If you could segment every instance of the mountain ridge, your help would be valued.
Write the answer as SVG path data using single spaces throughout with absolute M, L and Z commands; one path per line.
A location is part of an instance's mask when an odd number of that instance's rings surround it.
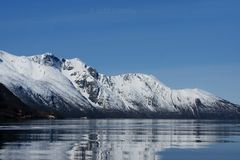
M 108 76 L 100 73 L 94 68 L 87 65 L 78 58 L 71 59 L 59 58 L 49 52 L 41 55 L 27 56 L 16 56 L 0 50 L 0 83 L 2 83 L 26 104 L 32 106 L 38 106 L 38 108 L 49 111 L 62 113 L 64 117 L 81 117 L 83 116 L 97 118 L 119 118 L 123 117 L 136 118 L 223 118 L 239 118 L 239 105 L 234 104 L 205 91 L 198 89 L 190 89 L 172 90 L 152 75 L 148 75 L 140 73 L 130 73 L 113 76 Z

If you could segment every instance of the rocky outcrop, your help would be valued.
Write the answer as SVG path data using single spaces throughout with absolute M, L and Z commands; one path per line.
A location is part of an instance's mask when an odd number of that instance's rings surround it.
M 0 83 L 4 84 L 11 92 L 25 104 L 41 111 L 58 113 L 65 117 L 76 118 L 80 117 L 101 118 L 204 118 L 208 119 L 213 118 L 223 119 L 230 118 L 239 118 L 239 105 L 234 104 L 205 91 L 198 89 L 190 89 L 174 90 L 166 86 L 153 76 L 139 73 L 132 73 L 114 76 L 108 76 L 100 73 L 92 67 L 85 64 L 79 59 L 61 59 L 49 53 L 41 55 L 26 57 L 22 56 L 18 57 L 5 52 L 0 52 Z

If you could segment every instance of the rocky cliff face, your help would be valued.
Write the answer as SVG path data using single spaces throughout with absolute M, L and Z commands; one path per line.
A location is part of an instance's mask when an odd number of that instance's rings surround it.
M 0 54 L 0 82 L 6 86 L 18 97 L 25 103 L 30 106 L 37 106 L 37 108 L 48 111 L 57 112 L 61 113 L 65 117 L 79 117 L 83 116 L 92 117 L 130 117 L 161 118 L 239 118 L 239 106 L 229 102 L 207 92 L 197 89 L 193 89 L 173 90 L 163 84 L 153 76 L 142 74 L 127 74 L 115 76 L 109 76 L 99 73 L 93 68 L 85 64 L 80 59 L 61 59 L 49 53 L 41 55 L 26 57 L 22 56 L 18 57 L 2 51 Z

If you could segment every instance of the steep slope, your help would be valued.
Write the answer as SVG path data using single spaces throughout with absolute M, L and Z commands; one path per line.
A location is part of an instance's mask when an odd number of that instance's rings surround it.
M 10 91 L 2 84 L 0 82 L 0 120 L 13 119 L 11 120 L 21 119 L 40 118 L 48 118 L 50 114 L 50 113 L 43 112 L 36 109 L 30 107 L 26 105 Z
M 7 86 L 13 93 L 19 97 L 22 101 L 31 106 L 37 106 L 43 110 L 62 113 L 66 117 L 79 117 L 83 116 L 92 117 L 133 117 L 166 118 L 239 118 L 239 106 L 231 103 L 202 90 L 196 89 L 173 90 L 163 84 L 154 77 L 149 75 L 139 74 L 127 74 L 115 76 L 107 76 L 99 73 L 93 68 L 85 64 L 80 59 L 60 59 L 49 53 L 41 55 L 26 57 L 22 56 L 18 57 L 2 51 L 0 54 L 0 82 Z
M 61 61 L 57 58 L 50 54 L 45 54 L 37 56 L 25 57 L 23 56 L 19 57 L 9 54 L 5 52 L 1 52 L 0 73 L 0 82 L 4 84 L 8 88 L 18 97 L 26 104 L 30 106 L 37 106 L 43 110 L 47 111 L 65 113 L 65 116 L 75 116 L 74 114 L 82 110 L 84 105 L 84 110 L 91 109 L 91 106 L 87 100 L 76 90 L 72 84 L 66 77 L 62 75 L 61 70 Z

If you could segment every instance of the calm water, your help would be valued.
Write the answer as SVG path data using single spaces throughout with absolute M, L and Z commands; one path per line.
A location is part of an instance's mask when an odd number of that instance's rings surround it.
M 89 159 L 134 160 L 148 159 L 165 160 L 186 160 L 190 159 L 199 160 L 207 159 L 228 160 L 240 160 L 240 123 L 235 121 L 179 120 L 132 120 L 124 119 L 122 120 L 45 120 L 31 121 L 19 123 L 0 123 L 0 159 L 45 159 L 62 160 L 69 159 Z

